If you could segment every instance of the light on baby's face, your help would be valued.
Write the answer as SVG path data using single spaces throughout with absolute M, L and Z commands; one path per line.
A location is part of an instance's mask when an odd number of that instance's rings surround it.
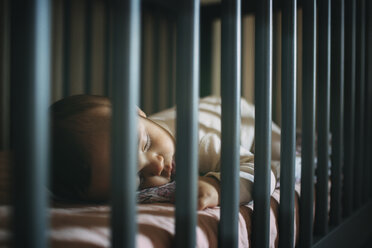
M 175 171 L 174 157 L 175 151 L 175 143 L 173 137 L 163 128 L 146 117 L 144 113 L 142 114 L 139 113 L 138 128 L 138 167 L 137 171 L 140 179 L 139 189 L 141 189 L 163 185 L 171 181 Z M 95 144 L 92 151 L 91 183 L 85 198 L 89 200 L 107 200 L 110 193 L 110 170 L 111 166 L 110 162 L 110 138 L 109 125 L 106 130 L 95 134 L 93 144 Z
M 163 185 L 171 181 L 172 174 L 175 170 L 174 156 L 175 152 L 175 143 L 173 137 L 162 127 L 151 120 L 142 116 L 140 116 L 138 123 L 139 127 L 138 130 L 139 134 L 138 147 L 138 173 L 140 180 L 139 188 L 141 189 Z

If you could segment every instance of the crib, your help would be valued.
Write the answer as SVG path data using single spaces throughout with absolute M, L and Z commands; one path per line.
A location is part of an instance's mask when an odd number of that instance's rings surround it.
M 90 94 L 98 92 L 111 98 L 113 105 L 112 146 L 112 199 L 108 208 L 109 222 L 108 247 L 138 247 L 135 166 L 124 167 L 123 164 L 136 164 L 137 121 L 135 109 L 136 104 L 151 112 L 177 104 L 177 151 L 176 155 L 177 175 L 176 203 L 174 209 L 174 233 L 169 238 L 169 247 L 199 247 L 197 236 L 198 214 L 196 209 L 198 156 L 197 125 L 197 106 L 199 97 L 218 92 L 222 100 L 221 201 L 218 220 L 215 225 L 218 235 L 218 247 L 241 247 L 239 191 L 238 178 L 239 151 L 240 95 L 250 96 L 255 105 L 255 175 L 251 221 L 250 241 L 246 243 L 254 247 L 270 247 L 272 202 L 270 193 L 271 119 L 281 120 L 281 163 L 280 186 L 276 220 L 278 235 L 275 245 L 282 247 L 370 247 L 372 240 L 372 163 L 371 159 L 372 55 L 372 2 L 365 0 L 261 0 L 181 1 L 159 0 L 97 0 L 93 1 L 49 0 L 3 0 L 1 4 L 1 120 L 1 150 L 11 150 L 13 178 L 12 204 L 5 207 L 12 210 L 12 235 L 0 227 L 0 245 L 20 247 L 36 247 L 59 246 L 49 240 L 48 236 L 53 230 L 49 220 L 51 207 L 48 198 L 49 150 L 50 144 L 48 108 L 52 99 L 62 98 L 75 92 Z M 296 128 L 301 129 L 301 149 L 302 165 L 300 189 L 295 192 Z M 83 22 L 81 46 L 73 46 L 74 35 L 73 26 Z M 98 36 L 101 46 L 101 64 L 94 64 L 96 40 Z M 71 75 L 80 69 L 81 87 L 77 90 Z M 247 16 L 254 17 L 249 34 L 242 20 Z M 101 72 L 99 90 L 93 83 L 98 75 L 94 70 L 99 67 Z M 103 23 L 93 25 L 97 13 L 103 13 Z M 72 58 L 77 51 L 84 51 L 77 61 Z M 219 33 L 213 32 L 217 19 L 220 23 Z M 150 57 L 146 49 L 149 45 L 154 47 Z M 251 78 L 252 87 L 248 88 L 246 78 Z M 246 50 L 249 41 L 254 50 Z M 152 33 L 151 40 L 144 29 Z M 143 66 L 151 59 L 151 66 Z M 218 34 L 220 45 L 215 45 Z M 95 32 L 98 25 L 102 33 Z M 253 65 L 248 68 L 246 59 Z M 166 26 L 165 36 L 160 36 Z M 158 62 L 165 57 L 166 63 Z

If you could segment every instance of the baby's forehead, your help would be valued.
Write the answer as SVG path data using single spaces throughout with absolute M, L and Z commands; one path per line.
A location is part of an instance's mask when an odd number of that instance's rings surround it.
M 138 134 L 138 136 L 139 140 L 142 136 L 147 134 L 147 132 L 153 129 L 152 123 L 145 117 L 141 116 L 138 116 L 137 128 Z
M 139 114 L 138 119 L 138 123 L 139 129 L 144 128 L 148 129 L 148 128 L 152 129 L 153 128 L 159 128 L 157 124 L 155 123 L 150 119 L 146 117 L 140 116 Z

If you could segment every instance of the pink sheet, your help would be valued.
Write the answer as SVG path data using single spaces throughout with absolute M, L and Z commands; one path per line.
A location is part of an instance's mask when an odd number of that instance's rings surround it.
M 50 243 L 52 247 L 110 247 L 110 207 L 106 205 L 59 205 L 55 205 L 49 210 L 50 222 L 50 229 L 49 231 Z M 137 247 L 172 247 L 175 227 L 174 213 L 175 209 L 173 204 L 167 203 L 138 204 L 138 224 Z M 10 154 L 0 151 L 0 180 L 0 204 L 0 247 L 7 247 L 11 246 L 11 208 L 9 205 L 9 171 L 7 167 L 10 163 Z M 219 207 L 198 211 L 197 242 L 197 247 L 217 247 L 218 233 Z M 251 222 L 252 214 L 252 204 L 240 207 L 239 224 L 239 247 L 249 247 L 252 228 Z M 277 247 L 278 241 L 279 189 L 276 189 L 271 198 L 270 221 L 270 247 Z M 298 182 L 296 185 L 295 212 L 295 239 L 298 240 L 298 227 L 299 223 L 298 212 L 298 198 L 300 190 L 300 186 Z
M 110 217 L 110 207 L 106 205 L 68 205 L 63 206 L 57 206 L 50 209 L 51 228 L 49 232 L 51 247 L 109 247 L 110 243 L 110 229 L 109 225 Z M 142 204 L 138 205 L 138 224 L 137 247 L 172 247 L 175 223 L 174 216 L 174 205 L 166 203 L 154 203 L 150 204 Z M 198 211 L 197 242 L 197 247 L 217 247 L 218 236 L 217 235 L 219 215 L 219 207 Z M 249 247 L 252 228 L 251 222 L 252 212 L 252 204 L 240 207 L 239 224 L 239 247 Z M 276 189 L 271 199 L 270 224 L 270 247 L 276 247 L 278 240 L 278 209 L 279 189 Z M 9 230 L 11 221 L 10 218 L 10 207 L 4 205 L 0 207 L 0 247 L 7 247 L 10 245 L 11 235 Z M 295 228 L 298 227 L 298 194 L 296 194 L 296 214 L 295 219 L 296 223 Z M 296 185 L 297 192 L 299 192 L 299 185 Z M 297 240 L 298 233 L 295 231 Z

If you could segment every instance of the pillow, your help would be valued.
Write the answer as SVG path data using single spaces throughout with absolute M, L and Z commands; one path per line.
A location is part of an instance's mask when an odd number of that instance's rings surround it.
M 175 181 L 170 182 L 170 183 L 157 187 L 145 189 L 137 192 L 138 202 L 139 203 L 167 202 L 175 202 Z M 6 205 L 11 204 L 10 194 L 11 188 L 11 166 L 10 168 L 11 160 L 11 153 L 8 151 L 0 151 L 0 205 Z
M 174 203 L 175 201 L 175 193 L 176 185 L 175 181 L 173 181 L 169 183 L 158 187 L 149 188 L 141 190 L 137 193 L 137 199 L 138 203 L 146 203 L 163 202 L 167 202 Z

